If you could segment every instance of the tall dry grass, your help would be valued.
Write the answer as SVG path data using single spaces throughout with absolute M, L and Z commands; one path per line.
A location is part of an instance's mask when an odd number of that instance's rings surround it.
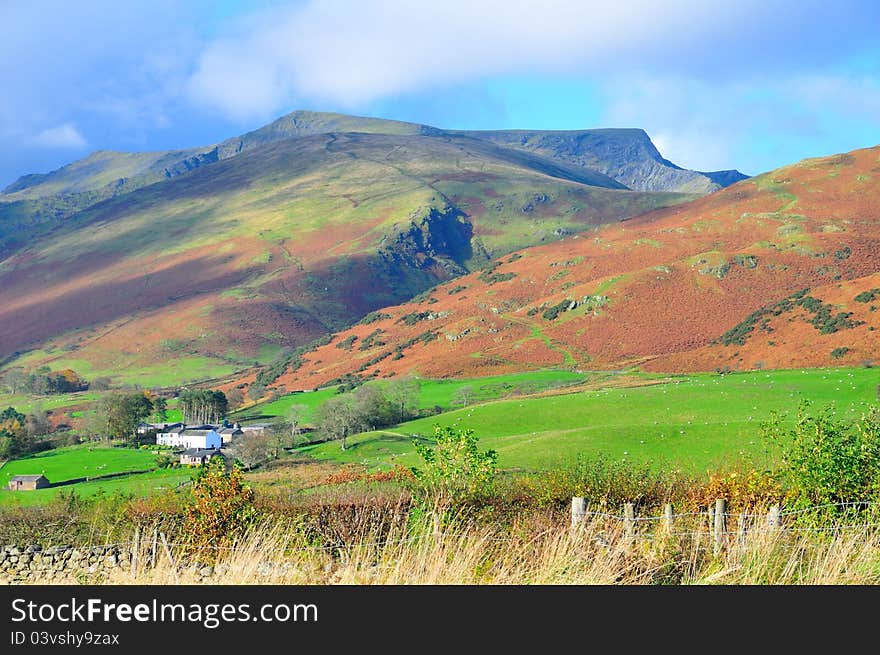
M 267 523 L 254 528 L 228 548 L 212 550 L 213 567 L 190 563 L 193 551 L 172 539 L 172 562 L 161 550 L 154 568 L 149 565 L 147 552 L 142 548 L 135 571 L 115 570 L 103 581 L 112 584 L 492 584 L 634 585 L 651 584 L 880 584 L 880 528 L 865 526 L 835 531 L 794 530 L 771 533 L 756 524 L 744 540 L 738 534 L 726 534 L 723 550 L 716 554 L 710 533 L 697 524 L 671 534 L 659 523 L 644 527 L 634 536 L 627 535 L 619 522 L 598 517 L 574 530 L 542 514 L 525 517 L 504 528 L 482 526 L 429 514 L 415 524 L 401 521 L 390 532 L 371 529 L 366 521 L 356 541 L 330 545 L 313 543 L 295 523 Z

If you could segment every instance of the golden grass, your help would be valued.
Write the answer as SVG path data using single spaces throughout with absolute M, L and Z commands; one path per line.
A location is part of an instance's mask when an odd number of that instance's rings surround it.
M 142 549 L 136 571 L 117 569 L 102 581 L 111 584 L 394 584 L 519 585 L 523 584 L 602 585 L 685 584 L 822 584 L 880 584 L 880 528 L 875 526 L 829 532 L 809 530 L 773 533 L 758 528 L 742 540 L 737 534 L 726 535 L 723 549 L 716 557 L 710 533 L 693 526 L 694 531 L 669 533 L 658 523 L 630 538 L 618 522 L 599 517 L 574 530 L 547 515 L 531 515 L 517 520 L 506 528 L 477 526 L 464 521 L 440 521 L 433 513 L 415 524 L 403 522 L 382 535 L 365 523 L 356 544 L 311 544 L 294 522 L 263 524 L 227 548 L 208 550 L 216 555 L 210 575 L 204 576 L 205 565 L 185 564 L 185 544 L 171 545 L 175 564 L 161 551 L 155 567 L 147 566 L 147 552 Z

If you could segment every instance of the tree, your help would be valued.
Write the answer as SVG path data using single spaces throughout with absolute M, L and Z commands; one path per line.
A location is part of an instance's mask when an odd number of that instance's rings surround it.
M 268 459 L 270 446 L 268 435 L 256 432 L 243 434 L 233 449 L 235 457 L 237 457 L 249 471 L 256 465 Z
M 0 412 L 0 457 L 7 458 L 22 454 L 27 451 L 25 436 L 26 436 L 25 423 L 26 419 L 25 415 L 10 406 Z
M 354 405 L 354 412 L 356 416 L 357 430 L 371 430 L 394 423 L 395 409 L 389 400 L 384 387 L 377 384 L 368 384 L 359 387 L 353 391 Z
M 243 391 L 238 388 L 232 388 L 226 395 L 229 409 L 233 410 L 237 409 L 243 405 L 245 399 Z
M 306 405 L 296 404 L 290 407 L 286 413 L 286 417 L 290 430 L 290 434 L 292 442 L 292 446 L 296 447 L 298 439 L 302 432 L 302 427 L 305 416 L 309 409 Z
M 153 406 L 153 411 L 152 415 L 155 421 L 159 422 L 163 422 L 167 420 L 167 399 L 161 396 L 156 395 L 152 395 L 151 398 Z
M 27 381 L 27 376 L 23 369 L 17 368 L 12 368 L 3 373 L 2 381 L 3 386 L 8 390 L 10 394 L 15 394 L 24 389 Z
M 46 435 L 50 432 L 50 424 L 48 418 L 48 412 L 38 405 L 36 405 L 30 414 L 26 415 L 25 424 L 26 432 L 29 437 L 34 437 Z
M 249 399 L 255 401 L 259 401 L 265 395 L 266 391 L 265 385 L 256 382 L 251 384 L 248 390 L 247 395 Z
M 217 424 L 225 417 L 228 409 L 228 401 L 224 392 L 218 390 L 198 389 L 193 390 L 185 389 L 180 392 L 178 405 L 182 413 L 184 423 Z
M 466 385 L 459 388 L 452 397 L 451 401 L 453 405 L 460 405 L 464 407 L 468 406 L 472 400 L 473 394 L 473 387 L 469 385 Z
M 317 409 L 317 422 L 319 430 L 327 439 L 340 441 L 341 449 L 346 450 L 348 437 L 360 430 L 363 421 L 353 394 L 346 393 L 332 397 Z
M 291 434 L 291 427 L 289 422 L 282 418 L 278 418 L 273 422 L 268 431 L 268 446 L 273 459 L 277 459 L 281 451 L 291 446 L 292 439 Z
M 102 436 L 108 439 L 119 439 L 137 441 L 137 426 L 153 413 L 153 403 L 146 393 L 130 393 L 118 392 L 103 396 L 99 402 L 96 412 L 96 420 L 92 427 L 99 427 Z
M 394 409 L 395 417 L 395 421 L 399 423 L 412 418 L 415 414 L 418 407 L 418 403 L 421 384 L 417 378 L 412 377 L 386 382 L 385 390 L 388 400 Z

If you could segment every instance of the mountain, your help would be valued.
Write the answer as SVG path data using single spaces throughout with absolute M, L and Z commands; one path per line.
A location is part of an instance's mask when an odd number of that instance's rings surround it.
M 693 194 L 633 191 L 597 170 L 469 136 L 443 133 L 422 126 L 333 115 L 296 113 L 249 134 L 202 151 L 139 154 L 99 153 L 48 175 L 20 180 L 4 196 L 6 207 L 32 203 L 52 211 L 57 198 L 70 198 L 70 214 L 28 224 L 30 232 L 11 231 L 8 212 L 0 225 L 21 240 L 0 263 L 0 360 L 8 367 L 69 367 L 88 377 L 109 376 L 146 385 L 168 384 L 229 373 L 271 361 L 310 341 L 351 325 L 372 310 L 404 301 L 441 282 L 481 268 L 493 258 L 533 244 L 548 243 L 600 225 L 694 198 Z M 124 169 L 125 177 L 110 181 Z
M 522 130 L 471 132 L 462 133 L 501 145 L 535 153 L 601 172 L 634 190 L 651 191 L 671 191 L 693 193 L 709 193 L 744 179 L 745 175 L 737 171 L 723 171 L 706 173 L 683 169 L 663 158 L 643 129 L 595 129 L 575 131 L 530 131 Z
M 634 190 L 691 193 L 707 193 L 745 177 L 736 171 L 701 173 L 682 169 L 662 158 L 643 130 L 587 130 L 571 132 L 534 131 L 530 132 L 453 132 L 419 124 L 322 112 L 296 111 L 256 130 L 206 147 L 143 153 L 100 151 L 50 173 L 24 176 L 0 192 L 0 257 L 54 229 L 70 216 L 106 199 L 126 194 L 151 184 L 175 177 L 277 141 L 333 133 L 358 133 L 403 136 L 429 136 L 479 139 L 554 161 L 557 166 L 580 170 L 582 175 L 598 173 Z
M 880 251 L 880 146 L 830 157 L 811 159 L 752 178 L 692 202 L 650 212 L 616 224 L 503 256 L 484 269 L 433 288 L 415 301 L 381 309 L 359 325 L 335 334 L 330 342 L 294 360 L 276 383 L 289 390 L 314 388 L 350 375 L 384 377 L 415 372 L 425 376 L 473 376 L 539 368 L 610 369 L 638 366 L 646 370 L 675 372 L 877 364 L 880 360 Z

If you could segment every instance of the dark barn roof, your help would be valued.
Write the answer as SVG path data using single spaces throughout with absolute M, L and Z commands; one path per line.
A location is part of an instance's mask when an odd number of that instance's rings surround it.
M 191 448 L 183 451 L 182 455 L 190 457 L 208 457 L 219 454 L 216 449 L 201 449 Z

